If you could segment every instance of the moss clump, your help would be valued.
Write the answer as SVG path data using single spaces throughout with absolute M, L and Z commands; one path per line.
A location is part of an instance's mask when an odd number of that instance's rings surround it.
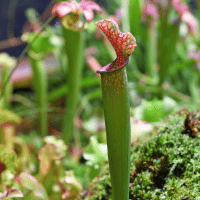
M 136 200 L 146 200 L 175 199 L 179 200 L 184 199 L 194 199 L 198 197 L 200 198 L 200 148 L 200 111 L 188 113 L 189 112 L 185 109 L 173 115 L 170 115 L 166 121 L 158 129 L 155 137 L 145 143 L 136 145 L 132 147 L 131 158 L 130 185 L 130 194 L 129 199 Z M 108 166 L 105 166 L 99 177 L 95 178 L 91 183 L 91 187 L 89 192 L 82 198 L 89 200 L 107 200 L 111 199 L 111 186 Z

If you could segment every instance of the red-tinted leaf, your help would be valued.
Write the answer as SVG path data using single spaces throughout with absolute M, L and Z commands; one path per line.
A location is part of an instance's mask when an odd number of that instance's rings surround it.
M 76 10 L 76 5 L 73 3 L 65 2 L 61 2 L 59 3 L 54 6 L 52 10 L 52 14 L 57 14 L 55 15 L 59 18 L 61 18 L 65 16 L 71 12 Z
M 5 169 L 6 171 L 6 167 L 4 163 L 0 161 L 0 175 Z
M 118 25 L 114 20 L 110 20 L 106 19 L 96 22 L 95 24 L 106 36 L 111 43 L 115 50 L 117 55 L 117 58 L 112 65 L 112 67 L 117 69 L 122 67 L 125 63 L 130 55 L 134 50 L 134 49 L 137 45 L 136 44 L 136 40 L 130 32 L 128 32 L 122 33 L 119 29 Z

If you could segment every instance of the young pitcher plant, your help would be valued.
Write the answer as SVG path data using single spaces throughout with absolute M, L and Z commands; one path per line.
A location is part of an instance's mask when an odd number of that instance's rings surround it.
M 101 74 L 101 78 L 102 94 L 104 111 L 106 128 L 107 141 L 108 151 L 109 165 L 111 177 L 113 200 L 129 200 L 129 190 L 130 168 L 130 106 L 128 90 L 127 83 L 127 75 L 125 66 L 128 64 L 129 56 L 133 52 L 136 45 L 136 40 L 130 32 L 122 33 L 119 29 L 118 25 L 115 21 L 106 19 L 101 21 L 96 22 L 95 24 L 106 36 L 111 43 L 115 50 L 118 57 L 112 62 L 100 69 L 100 70 L 96 72 Z
M 69 89 L 68 94 L 66 106 L 66 112 L 63 124 L 63 133 L 65 142 L 68 143 L 72 139 L 73 131 L 73 120 L 76 114 L 77 106 L 79 97 L 80 89 L 80 85 L 82 74 L 82 70 L 84 63 L 84 31 L 87 27 L 88 23 L 95 17 L 93 11 L 101 12 L 101 8 L 95 2 L 82 0 L 78 4 L 76 1 L 66 2 L 68 1 L 63 1 L 55 5 L 52 11 L 52 14 L 56 14 L 57 17 L 61 19 L 63 34 L 65 41 L 65 49 L 68 59 L 67 85 Z M 80 15 L 82 14 L 86 20 L 82 21 Z

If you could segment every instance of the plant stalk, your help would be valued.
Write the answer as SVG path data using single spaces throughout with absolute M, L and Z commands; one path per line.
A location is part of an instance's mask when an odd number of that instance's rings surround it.
M 29 57 L 33 72 L 33 82 L 34 90 L 36 95 L 36 99 L 39 111 L 40 127 L 41 134 L 44 138 L 44 136 L 48 135 L 48 117 L 47 113 L 48 101 L 48 85 L 47 74 L 42 58 L 36 58 L 36 56 L 30 54 L 29 52 Z
M 66 53 L 68 57 L 68 66 L 67 83 L 68 89 L 69 87 L 66 106 L 66 113 L 64 119 L 63 125 L 63 129 L 64 141 L 68 144 L 72 138 L 73 132 L 73 121 L 76 113 L 79 96 L 80 90 L 80 86 L 82 74 L 82 70 L 84 62 L 84 38 L 83 34 L 85 34 L 81 31 L 77 32 L 70 30 L 68 30 L 63 27 L 63 34 L 66 43 L 65 46 Z
M 102 95 L 104 111 L 106 128 L 107 143 L 108 149 L 108 153 L 109 165 L 111 177 L 113 200 L 129 200 L 129 190 L 130 168 L 130 109 L 130 105 L 127 84 L 127 77 L 126 68 L 124 67 L 115 71 L 109 72 L 101 72 L 101 79 Z
M 198 84 L 199 80 L 199 76 L 196 70 L 194 71 L 193 71 L 191 79 L 189 86 L 189 88 L 192 99 L 195 103 L 199 103 L 200 102 L 199 99 L 199 89 Z
M 130 7 L 129 2 L 129 0 L 122 0 L 121 2 L 122 16 L 122 20 L 123 18 L 122 23 L 123 21 L 122 26 L 122 31 L 124 32 L 129 31 L 130 33 L 130 29 L 129 14 L 129 5 Z
M 12 85 L 11 81 L 9 81 L 4 89 L 4 94 L 2 94 L 2 98 L 0 100 L 0 107 L 1 109 L 5 109 L 9 107 L 9 100 L 12 94 Z M 6 80 L 9 75 L 9 70 L 5 68 L 4 67 L 1 71 L 2 82 L 2 86 L 4 84 Z
M 141 30 L 140 25 L 141 20 L 140 5 L 140 1 L 138 0 L 129 0 L 129 13 L 130 29 L 132 34 L 137 38 L 137 36 L 138 36 L 142 35 L 140 34 Z
M 148 27 L 147 26 L 146 45 L 146 49 L 147 73 L 153 80 L 157 80 L 158 77 L 157 76 L 156 68 L 157 60 L 156 61 L 157 55 L 157 33 L 156 35 L 157 29 L 157 22 L 154 20 L 153 20 L 147 25 Z
M 179 25 L 180 25 L 179 21 L 176 21 L 171 24 L 168 24 L 168 10 L 162 10 L 163 16 L 162 14 L 160 20 L 161 22 L 160 27 L 161 25 L 160 32 L 160 38 L 158 42 L 158 54 L 159 52 L 158 59 L 158 63 L 160 68 L 159 73 L 159 86 L 162 86 L 166 78 L 168 71 L 168 70 L 173 59 L 174 53 L 176 50 L 176 46 L 179 35 Z

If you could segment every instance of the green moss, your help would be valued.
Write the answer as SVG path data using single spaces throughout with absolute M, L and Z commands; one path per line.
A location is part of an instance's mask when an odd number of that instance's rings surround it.
M 153 138 L 145 143 L 138 144 L 132 147 L 131 160 L 130 183 L 130 199 L 146 200 L 175 199 L 179 200 L 182 199 L 194 199 L 198 197 L 200 198 L 200 144 L 200 125 L 198 124 L 200 121 L 200 111 L 188 113 L 187 109 L 179 111 L 179 112 L 169 116 L 167 120 L 162 123 L 164 124 L 157 129 L 157 135 Z M 107 165 L 101 173 L 99 177 L 95 178 L 91 184 L 90 191 L 83 199 L 92 200 L 107 200 L 111 199 L 111 189 L 110 178 Z

